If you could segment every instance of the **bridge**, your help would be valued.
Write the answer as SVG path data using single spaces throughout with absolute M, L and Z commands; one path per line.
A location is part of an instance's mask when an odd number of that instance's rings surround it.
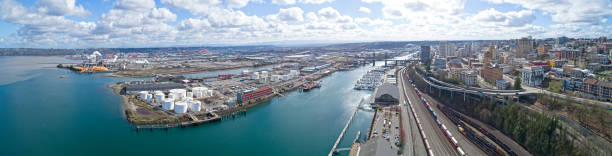
M 539 92 L 532 90 L 501 90 L 491 89 L 472 87 L 464 87 L 444 82 L 429 76 L 426 76 L 426 78 L 418 72 L 416 74 L 421 77 L 423 81 L 427 84 L 426 91 L 428 87 L 429 92 L 433 92 L 432 88 L 436 88 L 438 91 L 438 96 L 440 96 L 443 90 L 450 92 L 451 97 L 454 96 L 454 93 L 463 93 L 464 100 L 466 100 L 467 93 L 468 94 L 478 95 L 482 97 L 488 96 L 489 97 L 493 97 L 502 96 L 504 100 L 501 102 L 505 102 L 506 97 L 522 96 L 527 95 L 533 95 Z
M 388 66 L 388 62 L 387 64 L 388 61 L 395 62 L 395 65 L 404 64 L 404 65 L 408 63 L 414 62 L 418 62 L 421 60 L 419 59 L 385 59 L 384 62 L 384 66 Z

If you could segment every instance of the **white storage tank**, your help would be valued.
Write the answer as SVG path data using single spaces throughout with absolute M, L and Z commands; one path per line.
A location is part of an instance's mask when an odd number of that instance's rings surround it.
M 170 92 L 170 94 L 174 94 L 174 99 L 182 99 L 186 98 L 186 90 L 184 89 L 171 89 Z
M 269 77 L 268 76 L 268 71 L 261 71 L 260 79 L 261 78 Z
M 139 98 L 143 100 L 147 100 L 146 99 L 148 92 L 146 91 L 140 91 L 139 94 Z
M 258 80 L 260 76 L 259 73 L 260 72 L 254 72 L 252 75 L 251 79 L 256 80 Z
M 290 70 L 290 75 L 293 76 L 299 76 L 299 72 L 296 70 Z
M 285 80 L 286 81 L 291 79 L 291 76 L 289 75 L 282 75 L 282 80 Z
M 170 110 L 174 109 L 174 100 L 169 98 L 168 99 L 164 99 L 162 103 L 162 109 L 166 110 Z
M 183 99 L 187 97 L 186 92 L 188 92 L 184 89 L 178 89 L 180 94 L 181 99 Z
M 173 100 L 177 98 L 175 97 L 176 95 L 172 93 L 169 93 L 168 96 L 167 100 L 168 99 L 172 99 Z
M 198 98 L 202 97 L 203 95 L 204 94 L 202 92 L 207 89 L 204 87 L 195 87 L 191 89 L 193 90 L 192 91 L 193 97 Z
M 207 90 L 206 95 L 207 96 L 212 96 L 213 94 L 213 90 Z
M 271 82 L 275 82 L 279 80 L 280 78 L 279 77 L 281 76 L 277 75 L 272 75 L 270 80 Z
M 154 96 L 155 100 L 155 102 L 162 103 L 165 98 L 165 94 L 158 92 L 156 92 Z
M 165 92 L 158 90 L 154 91 L 154 94 L 159 94 L 159 93 L 163 94 Z
M 199 112 L 201 109 L 201 102 L 199 101 L 191 101 L 190 104 L 190 110 L 193 112 Z
M 150 103 L 154 102 L 153 101 L 153 95 L 151 94 L 146 94 L 146 101 Z
M 188 108 L 187 102 L 183 101 L 179 101 L 175 103 L 174 108 L 174 112 L 179 114 L 186 113 Z

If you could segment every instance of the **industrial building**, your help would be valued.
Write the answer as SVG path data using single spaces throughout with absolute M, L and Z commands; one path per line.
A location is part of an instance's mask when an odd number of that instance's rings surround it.
M 237 102 L 240 103 L 246 102 L 251 100 L 259 98 L 264 97 L 273 93 L 272 89 L 270 88 L 263 88 L 253 91 L 247 91 L 241 92 L 237 94 Z
M 130 94 L 134 94 L 143 91 L 153 92 L 156 91 L 164 91 L 164 92 L 168 91 L 172 89 L 184 89 L 186 88 L 184 85 L 175 83 L 171 83 L 167 84 L 141 84 L 127 85 L 124 89 L 125 93 Z
M 383 84 L 379 86 L 376 90 L 375 98 L 374 102 L 376 106 L 386 106 L 395 105 L 399 104 L 399 92 L 396 86 L 390 83 L 383 83 Z

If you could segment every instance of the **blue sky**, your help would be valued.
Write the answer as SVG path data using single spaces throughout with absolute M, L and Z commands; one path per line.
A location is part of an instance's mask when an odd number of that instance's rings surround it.
M 511 39 L 529 36 L 540 38 L 564 36 L 575 37 L 592 37 L 605 36 L 612 37 L 612 23 L 609 19 L 612 14 L 612 2 L 608 0 L 437 0 L 102 0 L 98 1 L 72 0 L 0 0 L 0 47 L 61 48 L 128 47 L 190 46 L 209 45 L 232 45 L 295 42 L 318 42 L 408 41 L 417 40 Z

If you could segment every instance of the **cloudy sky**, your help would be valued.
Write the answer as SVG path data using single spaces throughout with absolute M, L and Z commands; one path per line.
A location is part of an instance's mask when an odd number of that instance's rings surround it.
M 612 2 L 608 0 L 98 0 L 0 0 L 0 47 L 65 48 L 120 47 L 200 46 L 205 45 L 230 45 L 284 43 L 306 43 L 381 41 L 447 40 L 482 39 L 511 39 L 530 35 L 537 38 L 565 36 L 572 37 L 592 37 L 605 36 L 612 37 Z

